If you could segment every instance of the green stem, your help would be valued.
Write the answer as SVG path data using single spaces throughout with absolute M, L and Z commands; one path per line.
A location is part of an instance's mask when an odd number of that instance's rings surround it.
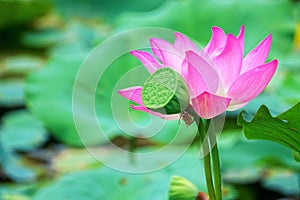
M 206 125 L 204 125 L 201 119 L 199 119 L 198 130 L 200 137 L 202 145 L 203 150 L 204 154 L 205 152 L 209 152 L 204 156 L 204 166 L 206 182 L 207 187 L 210 200 L 216 200 L 216 198 L 213 181 L 212 176 L 213 178 L 211 163 L 210 152 L 209 145 L 207 140 L 205 140 L 206 130 Z
M 191 106 L 187 107 L 187 112 L 191 114 L 194 118 L 195 119 L 199 119 L 198 128 L 198 130 L 201 142 L 204 155 L 204 165 L 206 181 L 208 192 L 210 199 L 211 200 L 222 200 L 222 189 L 221 174 L 218 147 L 217 141 L 215 133 L 207 135 L 208 139 L 206 141 L 205 138 L 206 134 L 207 134 L 208 128 L 210 124 L 210 120 L 206 120 L 199 118 Z M 212 150 L 211 146 L 213 146 Z M 208 152 L 207 154 L 205 153 Z M 212 166 L 211 164 L 212 161 Z
M 218 147 L 217 140 L 212 150 L 212 159 L 213 163 L 214 179 L 214 183 L 216 196 L 217 200 L 222 200 L 222 186 L 220 164 L 219 154 L 218 149 Z
M 204 160 L 205 174 L 207 187 L 209 195 L 209 199 L 214 200 L 216 200 L 216 196 L 213 182 L 212 176 L 213 176 L 211 168 L 211 162 L 210 153 L 209 153 L 205 155 Z

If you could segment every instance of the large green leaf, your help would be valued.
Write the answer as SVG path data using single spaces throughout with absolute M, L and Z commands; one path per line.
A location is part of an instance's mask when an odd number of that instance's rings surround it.
M 26 35 L 24 38 L 24 43 L 31 46 L 38 47 L 43 47 L 51 45 L 55 45 L 51 48 L 49 60 L 41 70 L 31 74 L 26 78 L 25 92 L 26 104 L 35 115 L 44 122 L 44 123 L 51 131 L 55 138 L 65 143 L 77 146 L 82 145 L 79 137 L 77 133 L 73 119 L 72 106 L 72 94 L 74 81 L 77 72 L 85 58 L 88 54 L 95 41 L 102 40 L 102 35 L 98 33 L 98 27 L 90 26 L 76 22 L 72 22 L 62 30 L 56 31 L 43 31 Z M 83 137 L 91 143 L 99 143 L 99 139 L 95 138 L 93 134 L 87 131 Z M 84 89 L 81 94 L 85 94 Z
M 49 200 L 59 198 L 63 200 L 69 198 L 73 193 L 72 199 L 88 199 L 86 200 L 100 199 L 101 196 L 103 200 L 110 200 L 119 199 L 121 194 L 123 200 L 133 200 L 137 199 L 154 200 L 168 199 L 168 188 L 173 175 L 184 177 L 195 185 L 194 192 L 195 194 L 197 188 L 201 191 L 205 192 L 206 190 L 204 174 L 202 160 L 199 159 L 197 149 L 193 148 L 185 153 L 185 154 L 172 164 L 158 171 L 149 173 L 139 174 L 122 173 L 111 169 L 105 168 L 90 170 L 82 172 L 71 173 L 60 178 L 56 181 L 38 191 L 33 199 L 42 199 Z M 231 200 L 236 191 L 231 189 L 229 192 L 226 184 L 225 188 L 228 193 L 224 194 L 224 199 Z
M 275 117 L 270 114 L 270 112 L 266 106 L 262 105 L 253 118 L 250 114 L 245 111 L 241 112 L 238 118 L 238 124 L 243 126 L 245 135 L 249 139 L 257 139 L 270 140 L 281 144 L 286 146 L 295 151 L 300 152 L 300 123 L 299 125 L 300 117 L 299 113 L 300 111 L 300 102 L 283 113 Z
M 56 56 L 49 61 L 43 69 L 29 76 L 26 81 L 26 104 L 35 115 L 44 122 L 44 123 L 51 131 L 54 137 L 68 144 L 76 145 L 80 144 L 80 139 L 76 131 L 72 115 L 72 93 L 73 79 L 75 78 L 77 70 L 78 69 L 86 54 L 82 54 L 77 52 L 73 52 L 74 57 L 70 55 Z
M 199 188 L 204 189 L 204 181 L 203 167 L 201 163 L 197 158 L 197 154 L 194 152 L 189 152 L 172 165 L 160 171 L 142 174 L 136 174 L 124 173 L 104 167 L 99 169 L 90 170 L 82 172 L 75 172 L 62 177 L 53 183 L 37 192 L 33 199 L 38 200 L 42 199 L 47 200 L 58 199 L 62 200 L 66 199 L 81 200 L 83 199 L 88 200 L 96 200 L 100 199 L 105 200 L 119 200 L 120 198 L 126 200 L 138 200 L 142 199 L 149 200 L 157 200 L 168 199 L 168 190 L 169 184 L 172 174 L 179 174 L 193 181 Z
M 70 199 L 75 200 L 96 200 L 100 199 L 105 200 L 111 200 L 126 199 L 130 200 L 147 199 L 156 200 L 167 199 L 166 196 L 168 185 L 168 176 L 162 173 L 159 175 L 133 175 L 120 173 L 106 168 L 96 170 L 91 170 L 83 172 L 72 173 L 60 179 L 52 185 L 44 188 L 33 197 L 33 200 L 56 200 L 54 199 L 66 200 Z

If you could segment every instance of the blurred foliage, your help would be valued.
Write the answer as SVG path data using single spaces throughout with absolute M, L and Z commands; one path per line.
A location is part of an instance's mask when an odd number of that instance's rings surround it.
M 7 176 L 15 181 L 26 181 L 34 179 L 37 173 L 23 164 L 24 159 L 22 155 L 18 155 L 18 151 L 26 152 L 30 152 L 43 145 L 47 141 L 48 137 L 47 132 L 42 123 L 38 120 L 32 115 L 26 111 L 16 111 L 9 113 L 2 119 L 2 123 L 0 127 L 0 138 L 1 158 L 0 162 L 4 171 L 7 175 Z
M 37 56 L 28 54 L 20 54 L 16 55 L 7 55 L 3 56 L 3 58 L 0 62 L 0 78 L 1 76 L 0 85 L 0 105 L 4 107 L 14 107 L 24 105 L 24 76 L 40 68 L 44 63 L 43 59 Z
M 26 91 L 26 97 L 27 105 L 31 110 L 34 113 L 43 121 L 50 130 L 54 137 L 67 144 L 78 145 L 80 144 L 80 139 L 76 131 L 73 119 L 72 110 L 72 97 L 73 81 L 77 71 L 85 55 L 80 52 L 73 51 L 71 54 L 59 54 L 54 57 L 54 59 L 49 59 L 49 61 L 43 69 L 27 78 Z M 93 141 L 98 142 L 97 138 L 89 138 Z M 87 137 L 93 136 L 87 132 Z
M 1 200 L 30 200 L 30 198 L 24 195 L 11 194 L 7 194 L 1 195 L 0 193 Z
M 108 1 L 86 0 L 88 1 L 76 0 L 66 0 L 62 1 L 58 0 L 53 0 L 53 1 L 57 8 L 65 18 L 73 17 L 94 18 L 99 18 L 105 20 L 111 21 L 117 16 L 121 13 L 127 12 L 134 11 L 142 12 L 151 10 L 156 8 L 162 4 L 165 0 L 142 1 L 136 0 L 130 0 L 124 1 L 120 0 Z
M 293 151 L 293 156 L 296 161 L 300 162 L 300 153 L 295 151 Z
M 2 132 L 1 136 L 1 140 L 4 147 L 10 149 L 15 150 L 30 151 L 40 146 L 47 141 L 48 136 L 43 124 L 32 115 L 26 111 L 16 111 L 5 115 L 5 116 L 2 120 L 2 125 L 0 131 Z
M 125 30 L 129 28 L 144 27 L 160 27 L 169 28 L 184 33 L 190 37 L 205 45 L 211 36 L 211 26 L 217 26 L 222 27 L 227 33 L 231 32 L 237 34 L 241 25 L 245 24 L 245 52 L 248 52 L 256 44 L 271 32 L 273 35 L 273 46 L 271 50 L 271 57 L 278 56 L 291 51 L 296 20 L 293 14 L 296 11 L 291 2 L 286 0 L 270 1 L 251 0 L 246 2 L 242 1 L 217 1 L 203 0 L 199 1 L 195 0 L 188 0 L 186 1 L 168 1 L 160 8 L 154 11 L 146 13 L 125 13 L 119 16 L 117 20 L 121 30 Z
M 76 200 L 85 199 L 92 199 L 115 200 L 120 199 L 120 194 L 122 194 L 122 199 L 138 200 L 139 199 L 155 199 L 159 200 L 163 199 L 167 199 L 166 193 L 169 180 L 167 173 L 162 172 L 158 174 L 134 175 L 123 174 L 106 168 L 96 170 L 91 170 L 83 172 L 79 172 L 67 175 L 58 180 L 55 184 L 46 187 L 37 193 L 33 198 L 37 200 L 44 199 L 44 200 L 59 199 L 63 200 L 72 199 Z M 86 187 L 82 187 L 83 184 Z
M 100 167 L 102 164 L 95 158 L 90 154 L 88 153 L 86 149 L 71 148 L 67 148 L 58 153 L 53 159 L 51 163 L 52 163 L 52 169 L 58 174 L 63 174 L 67 173 L 71 171 L 76 171 L 83 170 Z
M 22 105 L 24 104 L 24 93 L 23 95 L 24 88 L 24 84 L 22 80 L 16 79 L 10 79 L 8 80 L 0 80 L 0 105 L 4 107 L 12 107 Z
M 272 170 L 270 170 L 263 181 L 263 183 L 264 187 L 279 191 L 284 194 L 287 195 L 296 194 L 299 192 L 299 188 L 297 185 L 293 187 L 291 187 L 291 185 L 296 184 L 299 180 L 299 173 L 294 172 L 283 168 L 275 168 Z
M 201 1 L 193 0 L 186 1 L 168 1 L 161 7 L 154 11 L 146 13 L 125 13 L 119 16 L 116 21 L 119 27 L 118 30 L 126 30 L 130 28 L 147 27 L 160 27 L 169 28 L 184 33 L 204 46 L 211 36 L 211 26 L 219 26 L 223 28 L 226 33 L 232 33 L 237 34 L 241 25 L 245 24 L 245 54 L 253 48 L 265 37 L 271 32 L 273 36 L 273 42 L 269 58 L 275 58 L 279 59 L 279 69 L 271 84 L 272 86 L 267 89 L 264 94 L 249 103 L 245 108 L 253 114 L 263 102 L 278 114 L 286 109 L 300 98 L 298 90 L 298 83 L 292 83 L 292 79 L 299 81 L 299 75 L 289 73 L 286 69 L 292 69 L 299 68 L 300 64 L 299 59 L 299 52 L 294 52 L 293 47 L 295 28 L 297 24 L 297 17 L 299 14 L 299 7 L 290 1 L 285 0 L 273 1 L 264 1 L 254 0 L 245 2 L 243 1 L 215 1 L 203 0 Z M 238 111 L 231 113 L 230 111 L 229 115 L 237 115 Z M 288 88 L 287 84 L 294 85 Z M 284 77 L 282 74 L 288 74 Z M 281 82 L 285 82 L 284 86 Z
M 55 54 L 50 57 L 48 62 L 43 69 L 30 75 L 26 81 L 26 99 L 27 105 L 33 113 L 41 119 L 48 127 L 55 138 L 67 144 L 75 146 L 82 146 L 82 140 L 89 145 L 100 144 L 106 142 L 97 134 L 92 131 L 87 131 L 79 136 L 75 127 L 72 110 L 72 97 L 75 77 L 85 57 L 90 49 L 82 47 L 88 46 L 89 42 L 73 48 L 71 52 L 67 47 L 56 47 Z M 112 98 L 116 98 L 118 102 L 125 102 L 126 100 L 117 94 L 117 90 L 122 88 L 116 88 L 116 85 L 121 77 L 130 70 L 136 67 L 138 61 L 130 55 L 126 54 L 110 65 L 110 66 L 102 75 L 95 95 L 96 101 L 96 110 L 98 119 L 102 122 L 101 127 L 109 139 L 118 136 L 125 136 L 124 132 L 119 127 L 115 120 L 111 106 Z M 163 129 L 158 135 L 152 138 L 154 142 L 167 143 L 174 138 L 174 133 L 178 130 L 177 121 L 168 121 Z M 141 82 L 146 79 L 147 73 L 140 74 L 139 78 L 133 73 L 126 77 L 126 84 L 136 84 L 136 81 Z M 145 113 L 134 111 L 130 111 L 133 117 L 138 120 L 141 124 L 149 122 L 149 116 Z M 94 116 L 86 111 L 84 105 L 81 106 L 82 119 L 87 124 L 91 123 Z M 92 88 L 92 85 L 81 83 L 85 87 L 81 87 L 80 94 L 87 97 Z M 187 132 L 181 140 L 186 141 L 192 137 L 189 132 L 194 131 L 195 126 L 184 130 Z M 119 118 L 126 122 L 126 117 L 121 114 L 125 112 L 119 112 Z M 84 34 L 80 38 L 82 42 L 87 41 Z M 120 108 L 116 104 L 116 108 L 129 110 L 129 108 Z M 151 134 L 151 130 L 147 131 Z
M 3 59 L 0 65 L 1 66 L 1 70 L 0 74 L 2 77 L 9 76 L 16 76 L 25 75 L 41 67 L 44 63 L 42 59 L 40 57 L 28 54 L 20 54 L 18 55 L 8 56 Z
M 57 179 L 53 182 L 43 183 L 38 191 L 31 195 L 35 199 L 92 199 L 99 199 L 99 197 L 110 200 L 114 199 L 118 199 L 120 194 L 126 199 L 167 199 L 168 186 L 171 178 L 174 174 L 186 178 L 195 184 L 199 191 L 205 191 L 205 178 L 202 170 L 198 170 L 203 168 L 201 160 L 196 159 L 198 149 L 195 145 L 178 160 L 173 164 L 159 171 L 145 174 L 131 174 L 119 172 L 105 167 L 100 167 L 95 165 L 85 164 L 86 161 L 90 163 L 89 154 L 84 149 L 72 163 L 74 167 L 69 167 L 62 162 L 72 162 L 68 159 L 63 159 L 62 156 L 71 158 L 75 152 L 74 150 L 68 150 L 54 157 L 54 162 L 57 170 L 59 167 L 65 175 L 58 174 Z M 279 190 L 288 195 L 296 194 L 298 190 L 297 180 L 299 164 L 294 163 L 290 155 L 291 153 L 288 149 L 278 144 L 266 141 L 248 141 L 242 136 L 241 131 L 227 131 L 220 138 L 220 147 L 222 162 L 223 176 L 226 183 L 224 190 L 228 192 L 223 199 L 236 199 L 240 192 L 230 187 L 231 184 L 246 184 L 261 181 L 266 188 L 275 191 Z M 9 186 L 4 191 L 9 194 Z M 75 165 L 79 167 L 75 170 Z M 143 151 L 142 147 L 139 151 Z M 26 192 L 22 194 L 28 195 Z M 21 191 L 16 189 L 14 191 Z M 59 166 L 57 162 L 60 162 Z
M 27 81 L 27 104 L 32 111 L 45 123 L 57 139 L 68 144 L 77 146 L 82 144 L 75 130 L 71 106 L 71 99 L 73 84 L 76 74 L 84 58 L 95 43 L 101 41 L 103 34 L 98 34 L 96 26 L 84 25 L 72 23 L 62 30 L 41 32 L 36 35 L 32 34 L 25 37 L 25 43 L 35 46 L 40 45 L 48 45 L 55 42 L 59 44 L 51 51 L 56 55 L 51 57 L 43 70 L 30 76 Z M 200 2 L 192 1 L 180 1 L 178 2 L 168 2 L 162 7 L 155 12 L 143 13 L 141 24 L 137 22 L 142 17 L 135 17 L 140 14 L 125 14 L 120 16 L 117 21 L 121 20 L 120 24 L 121 29 L 143 26 L 160 26 L 168 28 L 174 28 L 172 24 L 176 25 L 176 29 L 194 37 L 201 42 L 208 40 L 211 34 L 210 29 L 211 25 L 218 25 L 225 28 L 225 30 L 233 30 L 239 28 L 242 23 L 227 23 L 232 22 L 232 18 L 239 18 L 246 26 L 246 35 L 246 48 L 250 49 L 248 44 L 256 43 L 272 30 L 274 37 L 274 44 L 280 45 L 280 49 L 275 47 L 271 49 L 287 52 L 291 48 L 293 37 L 292 38 L 294 20 L 291 14 L 292 5 L 287 1 L 281 1 L 270 3 L 264 7 L 270 10 L 255 9 L 253 13 L 249 7 L 257 8 L 257 2 L 249 2 L 250 5 L 242 3 L 228 3 L 219 7 L 215 7 L 213 2 L 207 1 Z M 96 95 L 97 102 L 102 102 L 96 105 L 99 116 L 105 123 L 106 127 L 102 127 L 110 138 L 122 134 L 122 130 L 118 130 L 113 118 L 112 111 L 109 109 L 112 96 L 110 95 L 116 92 L 115 85 L 121 76 L 130 70 L 138 64 L 137 59 L 125 55 L 110 66 L 107 72 L 103 75 L 99 84 L 99 95 Z M 282 94 L 275 98 L 270 98 L 268 92 L 247 107 L 254 113 L 258 105 L 267 98 L 273 100 L 268 102 L 273 107 L 281 100 Z M 96 138 L 91 134 L 88 133 L 84 138 L 90 138 L 87 144 L 97 144 L 101 143 L 101 138 Z M 257 18 L 268 20 L 268 26 L 260 29 L 259 34 L 250 32 L 257 30 L 258 22 L 264 27 L 266 22 L 261 20 L 257 22 Z M 295 99 L 295 90 L 290 89 L 291 98 L 288 102 L 282 101 L 282 108 Z M 164 133 L 158 140 L 166 142 L 173 138 Z M 132 76 L 127 78 L 132 82 L 142 82 L 143 77 L 136 78 Z M 148 120 L 148 116 L 144 114 L 136 114 L 138 118 Z M 234 12 L 234 16 L 226 14 L 231 10 L 235 10 L 239 6 L 239 12 Z M 195 8 L 200 7 L 204 12 L 194 12 Z M 181 16 L 187 16 L 189 19 L 178 18 L 180 12 L 183 12 Z M 156 17 L 160 17 L 160 20 L 153 20 L 154 13 Z M 189 15 L 184 13 L 201 13 L 203 14 Z M 282 85 L 280 85 L 277 90 L 282 92 Z M 278 55 L 283 52 L 276 52 L 272 55 Z M 218 17 L 209 16 L 218 13 Z M 275 15 L 277 20 L 269 18 Z M 53 80 L 58 80 L 54 83 L 58 86 L 54 86 Z M 63 120 L 57 121 L 58 116 Z M 170 130 L 165 133 L 171 133 L 174 131 Z M 50 110 L 48 104 L 53 105 Z M 201 32 L 195 30 L 202 30 L 207 32 Z M 272 97 L 277 94 L 272 92 Z M 75 2 L 75 6 L 82 6 L 81 4 L 77 5 Z M 251 12 L 251 18 L 247 17 Z M 169 128 L 175 127 L 171 124 Z M 147 20 L 148 15 L 151 20 Z M 216 9 L 215 11 L 211 12 L 212 9 Z M 283 49 L 282 44 L 286 45 Z M 89 119 L 85 119 L 88 123 Z M 124 23 L 122 23 L 124 17 Z
M 0 3 L 0 30 L 2 30 L 6 28 L 10 28 L 25 24 L 32 21 L 34 19 L 39 16 L 43 15 L 49 11 L 50 9 L 50 4 L 48 0 L 1 0 Z M 14 13 L 12 16 L 12 12 Z
M 251 127 L 251 137 L 260 138 L 265 134 L 253 133 L 254 128 L 269 131 L 278 123 L 283 124 L 285 133 L 288 127 L 298 132 L 298 111 L 287 117 L 289 121 L 293 121 L 293 126 L 287 126 L 279 114 L 299 101 L 300 97 L 299 89 L 300 79 L 299 35 L 300 3 L 288 0 L 266 1 L 253 0 L 249 1 L 169 0 L 142 1 L 134 0 L 125 1 L 67 0 L 0 0 L 0 33 L 2 44 L 0 54 L 0 108 L 1 112 L 0 139 L 0 199 L 7 200 L 48 199 L 120 199 L 120 193 L 123 199 L 167 199 L 169 182 L 173 175 L 185 177 L 201 191 L 205 191 L 205 184 L 202 163 L 197 159 L 196 144 L 186 154 L 172 165 L 160 171 L 139 175 L 126 174 L 104 167 L 84 149 L 71 147 L 82 145 L 75 127 L 72 110 L 72 95 L 74 82 L 78 71 L 85 58 L 93 48 L 116 33 L 139 27 L 162 27 L 182 32 L 200 44 L 205 46 L 211 35 L 211 26 L 220 26 L 227 32 L 237 34 L 241 25 L 245 24 L 245 49 L 246 53 L 272 31 L 273 43 L 269 59 L 279 58 L 279 68 L 272 82 L 261 95 L 245 107 L 247 113 L 254 114 L 263 103 L 270 109 L 260 110 L 254 117 L 262 116 L 270 122 L 266 126 L 254 124 L 245 118 L 241 119 L 246 127 Z M 271 191 L 293 199 L 299 192 L 299 164 L 293 160 L 291 150 L 281 145 L 267 141 L 245 140 L 241 130 L 227 129 L 220 137 L 220 150 L 222 161 L 225 199 L 259 199 L 263 195 L 265 199 L 274 199 L 264 194 L 257 194 L 250 187 L 243 191 L 240 186 L 258 183 L 265 191 Z M 118 87 L 118 81 L 124 74 L 141 63 L 135 58 L 127 54 L 114 61 L 103 75 L 99 82 L 95 96 L 97 117 L 110 140 L 119 138 L 123 144 L 131 140 L 118 126 L 114 120 L 114 112 L 111 108 L 111 99 L 116 98 L 121 103 L 127 101 L 116 94 Z M 177 121 L 168 121 L 159 134 L 141 144 L 153 149 L 158 148 L 172 140 L 178 128 Z M 152 120 L 147 114 L 136 111 L 128 110 L 132 119 L 142 126 Z M 147 73 L 140 73 L 138 77 L 134 73 L 126 76 L 128 86 L 142 84 L 147 77 Z M 91 144 L 99 144 L 105 148 L 105 141 L 89 132 L 80 135 Z M 186 133 L 181 139 L 183 143 L 190 140 L 194 127 L 185 128 Z M 88 126 L 91 120 L 82 105 L 82 118 Z M 90 88 L 84 86 L 80 92 L 84 96 L 88 94 Z M 239 111 L 229 112 L 227 116 L 235 119 Z M 119 114 L 123 124 L 129 123 L 125 116 Z M 147 147 L 136 146 L 137 151 L 147 151 Z M 299 152 L 293 151 L 294 158 L 299 160 Z M 21 108 L 26 110 L 6 112 Z M 151 134 L 151 129 L 142 134 Z M 294 150 L 299 150 L 294 144 Z M 276 136 L 281 136 L 277 131 Z

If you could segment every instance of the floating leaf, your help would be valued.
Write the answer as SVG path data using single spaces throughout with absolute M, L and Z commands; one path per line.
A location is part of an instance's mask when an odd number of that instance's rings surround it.
M 43 188 L 34 195 L 33 200 L 53 200 L 57 199 L 64 200 L 79 200 L 83 199 L 90 200 L 95 200 L 99 199 L 106 200 L 131 199 L 129 200 L 147 199 L 160 200 L 165 198 L 167 189 L 166 176 L 161 174 L 163 176 L 139 175 L 132 175 L 120 173 L 107 168 L 103 168 L 96 170 L 92 170 L 81 172 L 72 173 L 61 178 L 53 184 Z M 150 197 L 148 194 L 151 192 Z
M 51 47 L 53 51 L 59 51 L 63 47 L 71 47 L 71 49 L 75 47 L 81 47 L 85 48 L 95 44 L 102 41 L 105 34 L 110 33 L 110 32 L 99 25 L 94 25 L 83 23 L 79 23 L 74 20 L 69 22 L 64 29 L 42 29 L 38 31 L 29 32 L 25 33 L 22 39 L 23 44 L 30 47 L 39 48 L 44 48 Z M 60 53 L 56 52 L 54 53 Z
M 158 171 L 141 174 L 123 173 L 116 170 L 105 167 L 98 169 L 88 170 L 81 172 L 70 173 L 49 184 L 48 186 L 42 188 L 34 195 L 33 200 L 37 200 L 41 199 L 46 200 L 58 199 L 62 200 L 66 199 L 78 200 L 76 199 L 96 200 L 100 199 L 105 200 L 118 200 L 121 198 L 125 200 L 138 200 L 143 199 L 148 200 L 157 200 L 168 199 L 168 189 L 170 180 L 174 173 L 183 176 L 194 183 L 196 187 L 203 191 L 205 190 L 205 181 L 202 162 L 197 157 L 197 152 L 193 150 L 188 151 L 174 163 Z
M 105 200 L 118 200 L 121 198 L 125 200 L 138 200 L 143 199 L 148 200 L 157 200 L 168 199 L 168 190 L 171 177 L 175 174 L 184 177 L 194 183 L 192 187 L 195 193 L 198 187 L 201 192 L 206 190 L 202 160 L 197 159 L 198 155 L 194 148 L 188 151 L 174 163 L 158 171 L 141 174 L 122 173 L 110 168 L 104 167 L 98 169 L 88 170 L 80 172 L 69 173 L 52 182 L 35 193 L 33 200 L 50 200 L 58 199 L 62 200 L 66 199 L 78 200 L 76 199 L 96 200 L 100 199 Z M 226 185 L 225 188 L 224 199 L 232 199 L 232 196 L 236 195 L 236 191 Z
M 21 74 L 26 74 L 35 70 L 43 65 L 43 60 L 39 57 L 31 55 L 23 54 L 24 55 L 20 54 L 22 55 L 17 55 L 8 57 L 5 59 L 3 64 L 5 68 L 4 74 L 5 73 L 15 74 L 13 73 Z
M 197 186 L 199 186 L 199 177 L 204 177 L 204 173 L 197 169 L 202 169 L 201 164 L 196 158 L 196 154 L 191 152 L 182 157 L 172 165 L 162 170 L 155 172 L 143 174 L 136 174 L 124 173 L 104 167 L 99 169 L 90 170 L 82 172 L 77 172 L 66 175 L 62 177 L 55 182 L 39 190 L 33 198 L 33 200 L 37 200 L 41 199 L 46 200 L 59 199 L 63 200 L 71 199 L 75 200 L 80 199 L 95 200 L 99 199 L 106 200 L 117 200 L 121 198 L 125 200 L 137 200 L 144 199 L 159 200 L 168 198 L 168 188 L 170 179 L 173 173 L 177 173 L 182 174 L 183 167 L 185 166 L 189 175 L 185 177 L 196 179 Z M 204 188 L 204 182 L 201 182 L 201 188 Z
M 85 149 L 72 148 L 68 148 L 60 152 L 56 155 L 52 161 L 52 165 L 54 170 L 58 173 L 66 173 L 68 172 L 81 170 L 93 168 L 101 166 L 102 164 Z
M 34 180 L 36 177 L 36 172 L 32 169 L 22 163 L 18 156 L 10 152 L 9 151 L 4 159 L 4 163 L 3 161 L 2 166 L 4 172 L 8 177 L 17 182 L 24 182 Z
M 41 70 L 29 76 L 26 82 L 26 100 L 29 108 L 37 117 L 43 121 L 46 126 L 50 129 L 54 137 L 65 143 L 75 145 L 80 145 L 81 143 L 80 139 L 77 133 L 73 119 L 72 110 L 72 98 L 73 80 L 82 61 L 83 61 L 85 54 L 73 52 L 72 58 L 65 54 L 60 56 L 57 56 L 49 61 L 47 65 Z M 95 134 L 86 132 L 86 136 L 91 141 L 98 142 L 96 138 L 90 137 Z
M 265 178 L 264 176 L 263 183 L 264 187 L 275 191 L 280 191 L 282 194 L 287 195 L 294 195 L 298 193 L 299 191 L 299 175 L 296 171 L 292 171 L 287 169 L 278 168 L 274 168 L 276 169 L 270 170 L 267 174 Z
M 5 175 L 13 180 L 18 182 L 25 181 L 29 181 L 34 179 L 36 174 L 35 171 L 29 168 L 23 164 L 21 159 L 10 149 L 8 149 L 3 145 L 1 139 L 0 141 L 0 156 L 1 154 L 0 161 L 1 167 Z
M 252 166 L 243 168 L 237 169 L 235 167 L 231 169 L 230 168 L 225 170 L 222 176 L 225 181 L 229 183 L 238 184 L 245 184 L 254 183 L 260 180 L 262 175 L 264 171 L 264 169 L 263 167 L 253 166 L 253 164 L 252 162 Z
M 58 43 L 59 42 L 63 42 L 64 39 L 66 39 L 64 34 L 62 31 L 54 29 L 44 29 L 46 30 L 42 30 L 33 32 L 28 32 L 24 34 L 22 40 L 23 44 L 30 47 L 41 48 L 49 47 Z
M 258 164 L 257 162 L 267 162 L 264 164 L 276 164 L 293 167 L 291 166 L 297 166 L 297 165 L 290 156 L 291 154 L 290 150 L 284 146 L 270 141 L 262 140 L 247 140 L 244 136 L 242 130 L 238 130 L 234 131 L 229 131 L 223 132 L 220 138 L 220 153 L 223 160 L 222 165 L 224 169 L 235 170 L 241 170 L 245 169 L 252 168 Z M 234 162 L 237 157 L 240 162 Z M 232 144 L 228 143 L 231 139 Z M 225 141 L 222 141 L 224 137 Z M 238 175 L 238 173 L 235 174 Z
M 20 111 L 10 112 L 4 116 L 1 128 L 0 129 L 1 134 L 0 139 L 3 145 L 10 150 L 16 150 L 29 151 L 35 149 L 45 143 L 48 139 L 48 135 L 47 131 L 41 122 L 28 112 L 29 111 L 22 110 Z
M 223 132 L 220 137 L 219 142 L 220 156 L 222 160 L 223 179 L 230 183 L 243 184 L 252 183 L 261 180 L 266 170 L 270 169 L 274 166 L 284 166 L 288 168 L 295 169 L 299 168 L 300 165 L 292 160 L 290 150 L 286 147 L 274 142 L 262 140 L 246 140 L 241 130 L 234 131 L 229 131 Z
M 43 144 L 47 141 L 48 137 L 47 132 L 42 123 L 29 113 L 24 110 L 18 111 L 11 112 L 4 116 L 2 124 L 0 128 L 0 147 L 1 157 L 0 161 L 3 170 L 6 175 L 12 179 L 16 181 L 26 181 L 34 179 L 36 175 L 35 171 L 27 166 L 25 166 L 23 162 L 22 157 L 16 154 L 16 150 L 26 151 L 30 151 L 35 149 Z
M 194 183 L 197 188 L 201 191 L 205 191 L 205 180 L 203 170 L 202 160 L 197 159 L 198 155 L 193 148 L 187 152 L 173 164 L 159 171 L 142 175 L 131 175 L 117 172 L 114 170 L 105 169 L 103 173 L 101 170 L 91 170 L 95 172 L 90 174 L 90 171 L 80 172 L 80 176 L 76 175 L 72 173 L 73 178 L 70 178 L 71 174 L 63 177 L 46 187 L 41 189 L 37 194 L 36 199 L 54 199 L 60 197 L 63 199 L 72 198 L 79 199 L 83 194 L 85 199 L 96 199 L 101 197 L 105 200 L 106 198 L 110 200 L 117 199 L 121 193 L 124 198 L 135 199 L 167 199 L 167 192 L 170 179 L 173 174 L 185 177 L 189 180 Z M 241 138 L 229 145 L 229 132 L 222 134 L 220 140 L 222 141 L 223 134 L 227 140 L 224 143 L 220 142 L 220 150 L 222 161 L 222 170 L 224 175 L 224 179 L 228 182 L 241 183 L 250 183 L 253 181 L 262 180 L 264 176 L 272 166 L 272 162 L 279 161 L 288 164 L 291 160 L 288 149 L 278 144 L 267 141 L 247 141 Z M 225 194 L 224 199 L 229 199 L 233 194 L 237 195 L 235 190 Z M 231 137 L 236 137 L 238 133 L 236 132 L 231 134 Z M 118 155 L 114 155 L 114 159 L 118 159 Z M 87 188 L 81 186 L 83 185 L 89 186 Z M 110 196 L 112 192 L 116 196 Z M 146 183 L 141 180 L 148 180 Z M 95 191 L 99 192 L 94 196 Z M 63 166 L 56 165 L 58 168 Z M 251 173 L 249 169 L 253 170 Z M 122 184 L 126 185 L 124 188 Z M 98 189 L 93 190 L 94 187 Z M 136 189 L 138 186 L 139 190 Z M 158 187 L 161 189 L 156 189 Z
M 254 116 L 254 117 L 245 111 L 241 112 L 238 118 L 238 124 L 243 126 L 245 135 L 248 139 L 257 139 L 268 140 L 279 143 L 286 146 L 295 151 L 300 152 L 300 123 L 299 125 L 300 117 L 299 113 L 300 111 L 300 102 L 283 113 L 275 117 L 273 117 L 267 107 L 263 105 L 260 108 Z
M 0 83 L 0 105 L 6 107 L 10 107 L 19 106 L 24 104 L 24 84 L 23 80 L 19 79 L 8 79 L 6 80 L 1 80 Z

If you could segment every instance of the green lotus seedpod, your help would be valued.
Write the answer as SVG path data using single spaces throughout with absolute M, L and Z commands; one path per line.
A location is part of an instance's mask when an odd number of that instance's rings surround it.
M 169 200 L 195 200 L 198 194 L 198 190 L 195 185 L 185 178 L 180 176 L 173 176 L 172 175 L 171 180 L 169 187 Z
M 189 92 L 184 80 L 180 74 L 170 68 L 161 68 L 155 72 L 148 78 L 143 86 L 142 93 L 142 100 L 144 104 L 147 108 L 160 113 L 165 114 L 175 114 L 183 112 L 188 106 L 190 102 L 190 97 Z

